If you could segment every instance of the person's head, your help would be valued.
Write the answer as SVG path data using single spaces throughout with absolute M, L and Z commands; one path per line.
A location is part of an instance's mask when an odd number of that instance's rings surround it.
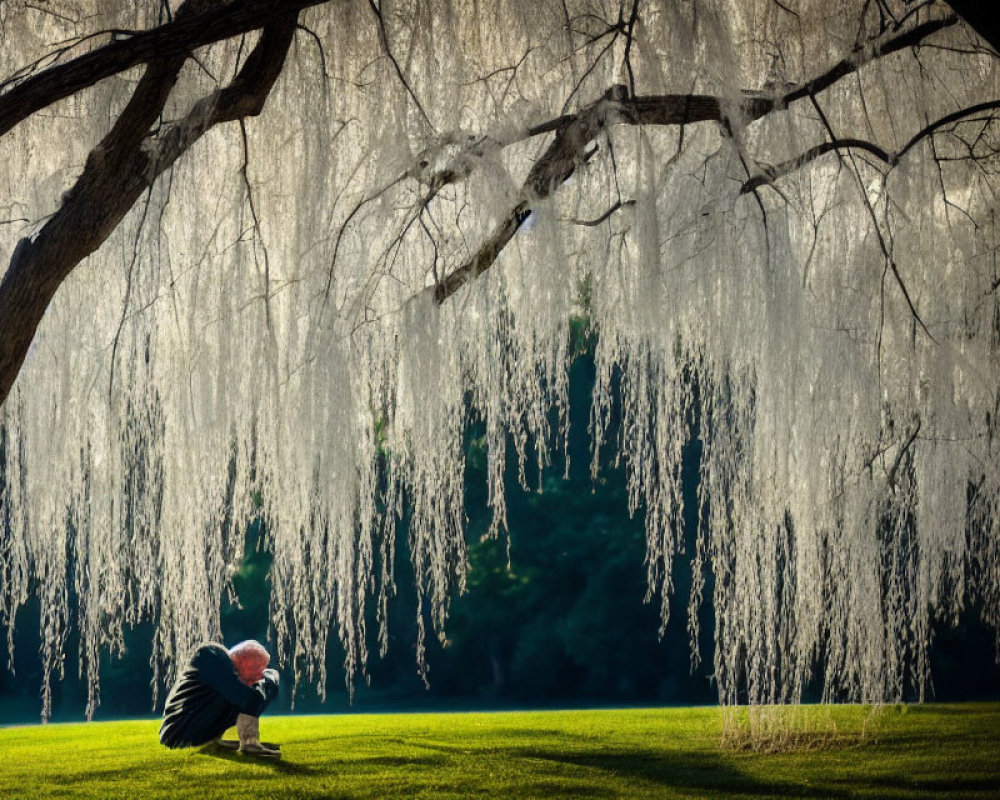
M 249 686 L 263 678 L 263 672 L 270 660 L 270 656 L 265 647 L 255 640 L 248 640 L 239 643 L 229 649 L 229 654 L 240 680 Z

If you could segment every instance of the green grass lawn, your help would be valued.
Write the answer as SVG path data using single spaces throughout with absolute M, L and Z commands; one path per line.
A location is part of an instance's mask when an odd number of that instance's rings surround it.
M 965 704 L 888 708 L 874 721 L 857 707 L 805 710 L 827 733 L 818 747 L 768 754 L 722 748 L 720 744 L 722 713 L 718 708 L 701 708 L 492 713 L 262 717 L 263 739 L 282 743 L 282 761 L 260 761 L 214 747 L 169 751 L 157 744 L 158 720 L 17 727 L 0 730 L 0 798 L 267 798 L 290 800 L 297 798 L 606 798 L 740 797 L 755 798 L 1000 798 L 1000 704 Z M 855 734 L 863 723 L 873 735 L 860 745 Z

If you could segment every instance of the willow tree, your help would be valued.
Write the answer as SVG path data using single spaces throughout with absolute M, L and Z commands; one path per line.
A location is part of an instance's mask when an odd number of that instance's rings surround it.
M 1000 155 L 998 33 L 974 3 L 885 0 L 482 0 L 476 3 L 357 0 L 140 1 L 0 2 L 4 81 L 0 86 L 0 262 L 0 611 L 12 646 L 16 613 L 32 592 L 41 600 L 45 712 L 71 626 L 77 626 L 92 711 L 99 698 L 98 656 L 140 618 L 156 621 L 153 664 L 162 680 L 195 642 L 219 635 L 219 612 L 250 516 L 263 516 L 273 557 L 272 617 L 285 660 L 324 690 L 327 636 L 340 636 L 348 684 L 363 673 L 371 638 L 385 644 L 396 527 L 403 512 L 421 604 L 419 662 L 428 618 L 439 633 L 466 572 L 462 439 L 471 414 L 485 421 L 494 534 L 503 535 L 506 454 L 544 467 L 566 434 L 569 318 L 585 312 L 598 337 L 592 417 L 593 457 L 614 446 L 628 472 L 631 508 L 645 514 L 650 599 L 659 597 L 666 625 L 674 559 L 682 543 L 681 453 L 689 436 L 702 439 L 692 609 L 700 605 L 709 569 L 716 617 L 714 663 L 722 703 L 796 701 L 808 680 L 821 678 L 827 697 L 879 702 L 926 683 L 932 627 L 977 597 L 994 628 L 1000 621 L 1000 268 L 997 264 Z M 378 606 L 379 631 L 365 631 L 367 604 Z M 612 408 L 621 401 L 621 431 L 608 435 Z

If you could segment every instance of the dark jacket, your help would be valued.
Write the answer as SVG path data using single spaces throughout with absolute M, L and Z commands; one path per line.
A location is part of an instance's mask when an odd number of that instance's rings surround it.
M 240 680 L 226 649 L 219 644 L 211 643 L 199 647 L 173 687 L 167 699 L 160 734 L 161 743 L 170 748 L 197 746 L 218 738 L 225 730 L 234 725 L 240 712 L 258 717 L 277 694 L 277 673 L 266 669 L 264 679 L 249 687 Z

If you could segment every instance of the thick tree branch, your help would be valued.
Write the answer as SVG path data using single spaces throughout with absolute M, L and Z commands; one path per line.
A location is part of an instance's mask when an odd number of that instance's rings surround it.
M 529 136 L 556 130 L 556 136 L 527 176 L 521 191 L 522 198 L 485 241 L 473 257 L 442 279 L 433 289 L 436 302 L 442 303 L 463 285 L 486 271 L 529 215 L 535 202 L 548 197 L 572 175 L 580 164 L 586 161 L 594 151 L 587 152 L 587 145 L 598 137 L 604 128 L 612 123 L 675 125 L 725 119 L 719 98 L 700 95 L 674 95 L 630 97 L 628 87 L 619 85 L 611 88 L 601 98 L 574 115 L 564 115 L 553 121 L 528 130 Z M 745 111 L 758 118 L 774 107 L 773 101 L 761 98 L 748 98 Z M 441 184 L 465 177 L 469 169 L 450 169 L 436 173 L 435 180 Z
M 823 91 L 875 59 L 900 51 L 958 22 L 955 16 L 924 22 L 901 33 L 895 32 L 867 43 L 827 70 L 776 99 L 759 93 L 746 92 L 739 108 L 728 108 L 721 98 L 707 95 L 665 95 L 632 97 L 627 86 L 613 86 L 603 97 L 575 114 L 565 115 L 531 129 L 527 134 L 536 135 L 555 130 L 557 135 L 530 172 L 522 188 L 520 200 L 468 261 L 444 277 L 433 289 L 435 300 L 441 304 L 463 285 L 488 269 L 530 213 L 536 201 L 547 197 L 568 179 L 583 160 L 586 146 L 608 125 L 619 123 L 634 125 L 684 125 L 695 122 L 716 121 L 728 125 L 731 114 L 747 122 L 757 120 L 796 101 Z M 442 184 L 466 177 L 470 169 L 447 169 L 434 176 Z M 852 140 L 855 145 L 876 152 L 876 146 Z M 827 151 L 836 145 L 820 145 Z
M 615 85 L 600 99 L 572 117 L 570 122 L 560 129 L 550 145 L 529 173 L 522 188 L 522 199 L 502 221 L 470 260 L 447 275 L 433 289 L 436 302 L 442 303 L 462 286 L 487 270 L 530 214 L 532 203 L 547 197 L 573 174 L 578 165 L 586 159 L 586 146 L 600 134 L 615 103 L 628 102 L 628 87 Z
M 862 66 L 874 60 L 919 44 L 930 35 L 958 23 L 958 17 L 950 15 L 939 19 L 931 20 L 917 25 L 903 33 L 881 37 L 856 48 L 853 52 L 825 72 L 787 93 L 781 99 L 781 104 L 786 106 L 794 101 L 818 94 L 831 86 L 846 76 L 855 72 Z
M 724 101 L 713 95 L 680 94 L 635 96 L 625 87 L 614 87 L 596 102 L 574 114 L 564 114 L 518 133 L 501 138 L 485 136 L 472 139 L 451 158 L 448 164 L 429 174 L 426 169 L 434 160 L 432 151 L 458 144 L 453 138 L 443 137 L 439 146 L 424 153 L 408 174 L 437 190 L 448 184 L 464 180 L 473 170 L 477 160 L 517 142 L 552 132 L 562 133 L 588 128 L 597 113 L 605 115 L 600 124 L 624 123 L 635 125 L 678 125 L 706 121 L 727 122 L 727 112 L 739 115 L 746 121 L 754 121 L 795 101 L 823 91 L 875 59 L 903 50 L 956 23 L 957 17 L 949 16 L 923 23 L 901 33 L 897 31 L 871 41 L 817 76 L 777 98 L 757 92 L 746 92 L 738 108 L 724 109 Z M 543 167 L 557 154 L 550 149 L 540 162 Z M 568 140 L 564 138 L 555 150 L 564 150 Z
M 309 6 L 321 4 L 329 0 L 232 0 L 224 4 L 213 4 L 197 13 L 183 15 L 178 13 L 173 21 L 159 27 L 116 40 L 65 63 L 50 67 L 20 81 L 0 95 L 0 137 L 30 115 L 99 81 L 137 65 L 188 54 L 196 48 L 260 28 Z
M 435 301 L 440 304 L 467 283 L 473 280 L 490 268 L 499 254 L 531 213 L 526 202 L 521 202 L 510 215 L 505 218 L 486 241 L 482 244 L 474 257 L 467 262 L 444 277 L 434 288 Z
M 39 323 L 55 292 L 72 269 L 101 245 L 157 176 L 172 165 L 203 133 L 216 124 L 259 114 L 281 69 L 294 34 L 298 11 L 294 10 L 268 24 L 237 77 L 226 88 L 198 101 L 184 118 L 157 136 L 146 135 L 162 109 L 185 58 L 181 54 L 151 63 L 126 108 L 106 138 L 91 153 L 81 175 L 57 211 L 34 236 L 19 241 L 0 287 L 0 319 L 4 320 L 6 335 L 0 339 L 0 404 L 6 399 Z

